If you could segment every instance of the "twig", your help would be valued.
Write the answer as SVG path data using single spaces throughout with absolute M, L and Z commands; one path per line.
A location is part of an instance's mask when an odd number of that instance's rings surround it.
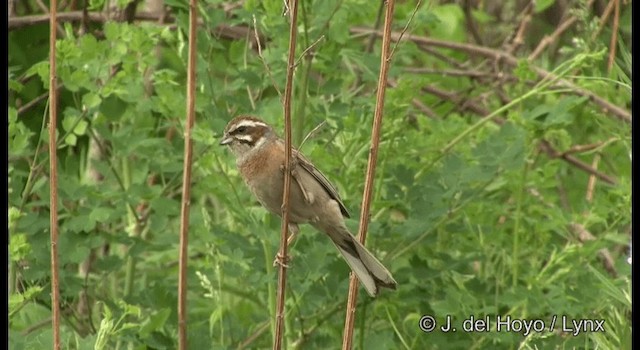
M 614 12 L 615 11 L 613 20 L 612 33 L 610 43 L 610 49 L 607 68 L 607 71 L 610 72 L 613 66 L 614 61 L 616 52 L 617 44 L 617 37 L 619 26 L 619 13 L 620 3 L 619 5 L 620 0 L 611 0 L 615 2 L 614 8 L 615 6 Z
M 296 67 L 298 66 L 301 60 L 305 57 L 307 53 L 317 45 L 321 40 L 325 38 L 325 35 L 323 34 L 314 42 L 302 52 L 300 56 L 296 61 L 294 65 Z
M 110 169 L 122 191 L 127 192 L 127 187 L 124 182 L 122 178 L 118 172 L 110 157 L 105 157 Z M 95 142 L 96 146 L 100 148 L 100 152 L 103 154 L 107 154 L 106 147 L 102 143 L 99 136 L 94 131 L 90 126 L 87 130 L 90 136 Z M 131 203 L 127 202 L 127 204 L 131 210 L 131 211 L 136 217 L 136 221 L 141 221 L 141 219 L 137 212 Z M 62 138 L 66 137 L 64 134 Z M 83 115 L 84 118 L 84 112 Z
M 611 143 L 616 141 L 620 139 L 614 137 L 604 141 L 598 142 L 590 144 L 582 145 L 575 145 L 570 148 L 562 153 L 562 155 L 563 155 L 588 152 L 594 150 L 599 149 L 610 143 Z
M 60 327 L 60 302 L 59 279 L 58 272 L 59 268 L 58 253 L 58 196 L 57 145 L 56 141 L 58 100 L 57 93 L 56 56 L 57 0 L 50 0 L 50 18 L 49 27 L 50 31 L 49 50 L 49 64 L 50 68 L 49 81 L 49 141 L 50 175 L 49 183 L 50 189 L 50 230 L 51 286 L 52 310 L 53 346 L 54 350 L 61 350 Z
M 427 74 L 431 74 L 445 76 L 459 77 L 480 78 L 505 79 L 516 82 L 517 80 L 514 76 L 506 76 L 500 73 L 493 73 L 484 71 L 472 70 L 450 69 L 436 69 L 420 67 L 407 67 L 403 70 L 410 73 Z
M 422 91 L 426 92 L 438 97 L 442 100 L 448 100 L 452 102 L 457 110 L 462 111 L 470 111 L 480 116 L 485 117 L 491 113 L 481 105 L 475 101 L 470 99 L 466 100 L 461 97 L 456 93 L 439 89 L 433 86 L 427 85 L 422 88 Z M 505 119 L 496 116 L 491 118 L 491 121 L 499 125 L 505 124 Z M 511 101 L 506 101 L 505 104 L 507 104 Z
M 188 252 L 188 237 L 190 198 L 190 189 L 193 152 L 192 131 L 195 120 L 195 100 L 196 96 L 195 89 L 197 55 L 196 54 L 196 46 L 198 18 L 198 7 L 197 0 L 190 0 L 189 7 L 189 36 L 188 51 L 186 118 L 185 133 L 182 192 L 181 206 L 179 267 L 178 306 L 178 312 L 179 350 L 185 350 L 188 348 L 187 337 L 187 274 Z
M 47 318 L 40 321 L 30 325 L 30 326 L 21 331 L 20 334 L 25 337 L 30 335 L 34 331 L 42 329 L 49 325 L 52 321 L 52 318 Z
M 63 12 L 58 15 L 58 22 L 89 22 L 104 23 L 110 21 L 120 21 L 121 19 L 114 15 L 114 16 L 101 12 L 70 11 L 72 12 Z M 214 34 L 226 38 L 234 40 L 243 39 L 246 37 L 247 33 L 251 32 L 250 27 L 242 25 L 232 26 L 221 24 L 214 28 Z M 34 15 L 9 18 L 8 29 L 11 30 L 33 25 L 47 23 L 50 17 L 47 13 L 43 15 Z M 175 18 L 162 13 L 150 12 L 137 12 L 135 15 L 135 20 L 142 21 L 162 22 L 172 29 L 178 28 L 175 24 Z M 252 43 L 252 47 L 264 41 L 259 35 L 256 39 L 257 43 Z M 199 19 L 198 24 L 203 25 L 203 21 Z
M 438 40 L 426 37 L 411 35 L 406 35 L 407 40 L 410 40 L 422 45 L 434 46 L 457 50 L 490 58 L 495 60 L 499 60 L 513 67 L 517 66 L 519 61 L 516 57 L 504 51 L 494 49 L 470 44 Z M 594 103 L 598 105 L 605 111 L 607 115 L 612 115 L 625 122 L 631 123 L 631 114 L 625 109 L 615 105 L 592 92 L 581 88 L 570 82 L 565 79 L 557 79 L 555 86 L 567 88 L 573 93 L 577 95 L 587 97 Z M 542 79 L 555 80 L 557 78 L 551 73 L 541 68 L 531 65 L 531 69 Z M 382 32 L 360 27 L 352 27 L 349 32 L 356 34 L 368 34 L 372 32 L 379 36 L 383 36 Z M 397 41 L 400 37 L 399 33 L 395 32 L 391 34 L 391 39 Z
M 292 149 L 291 114 L 291 102 L 293 86 L 293 76 L 295 68 L 295 53 L 297 34 L 297 24 L 298 4 L 298 0 L 289 0 L 288 11 L 290 14 L 289 45 L 287 65 L 287 73 L 283 105 L 284 109 L 285 143 L 285 160 L 283 197 L 280 247 L 278 255 L 279 267 L 279 272 L 276 311 L 275 337 L 273 347 L 274 350 L 280 350 L 282 347 L 282 340 L 284 331 L 285 303 L 286 277 L 286 263 L 288 258 L 287 251 L 289 212 L 289 198 L 291 182 Z
M 51 16 L 49 8 L 41 1 L 43 0 L 36 0 L 36 3 L 41 10 L 46 13 L 49 13 Z M 64 31 L 61 25 L 56 21 L 56 26 L 58 33 L 58 34 L 60 37 L 64 37 Z
M 19 116 L 20 115 L 32 108 L 36 105 L 42 101 L 46 100 L 49 96 L 49 92 L 45 92 L 39 96 L 20 107 L 17 112 Z M 58 91 L 62 88 L 62 84 L 58 84 L 56 88 Z
M 266 71 L 271 81 L 273 86 L 280 97 L 282 97 L 282 93 L 280 91 L 268 65 L 262 53 L 261 41 L 260 41 L 257 29 L 257 23 L 255 15 L 253 15 L 254 35 L 255 35 L 256 43 L 257 43 L 258 55 L 265 68 Z
M 270 322 L 268 321 L 264 321 L 254 332 L 254 333 L 240 343 L 237 348 L 238 350 L 246 348 L 246 347 L 252 343 L 266 331 L 269 329 Z
M 373 28 L 378 29 L 381 20 L 385 2 L 385 0 L 379 0 L 379 5 L 378 12 L 376 18 L 376 20 Z M 366 46 L 365 47 L 365 52 L 368 53 L 372 52 L 376 37 L 375 33 L 371 33 L 368 38 L 368 41 Z
M 597 177 L 593 174 L 591 174 L 588 181 L 586 194 L 585 198 L 588 203 L 592 203 Z M 599 164 L 600 158 L 600 154 L 596 154 L 593 160 L 591 165 L 593 169 L 597 169 Z
M 539 57 L 543 50 L 552 43 L 558 40 L 561 35 L 568 29 L 577 21 L 577 17 L 572 15 L 559 25 L 557 29 L 550 35 L 545 35 L 533 52 L 528 56 L 528 60 L 532 61 Z M 594 0 L 589 0 L 586 6 L 589 9 L 592 5 Z
M 602 14 L 600 18 L 600 22 L 598 28 L 592 35 L 591 40 L 595 40 L 598 35 L 602 30 L 606 24 L 614 8 L 614 1 L 610 0 L 607 5 Z
M 476 24 L 473 20 L 471 5 L 471 0 L 463 0 L 463 10 L 465 17 L 465 22 L 469 31 L 474 39 L 475 43 L 482 45 L 483 41 L 481 36 L 478 31 Z
M 319 131 L 321 127 L 325 125 L 326 121 L 327 120 L 323 120 L 323 121 L 311 130 L 304 138 L 301 142 L 298 147 L 299 150 L 301 150 L 304 144 L 309 138 L 313 136 Z
M 541 147 L 551 158 L 560 158 L 584 171 L 594 175 L 606 182 L 613 185 L 617 184 L 617 180 L 615 178 L 603 173 L 574 157 L 570 155 L 573 148 L 565 152 L 559 152 L 552 147 L 546 140 L 541 143 Z M 489 115 L 488 111 L 472 102 L 468 103 L 461 103 L 459 98 L 458 98 L 452 93 L 440 90 L 434 87 L 426 86 L 422 90 L 433 94 L 442 99 L 450 100 L 457 105 L 461 105 L 467 108 L 471 111 L 485 118 Z M 596 145 L 576 146 L 577 151 L 585 148 L 594 149 L 614 141 L 615 138 Z M 503 121 L 497 118 L 494 118 L 496 123 L 501 124 Z M 445 146 L 446 151 L 450 146 Z
M 535 0 L 531 0 L 525 7 L 521 14 L 521 19 L 517 30 L 510 43 L 506 46 L 506 51 L 512 54 L 524 43 L 524 39 L 525 33 L 529 26 L 534 11 L 535 5 Z
M 399 37 L 390 53 L 388 60 L 391 60 L 394 54 L 397 47 L 400 43 L 402 39 L 403 36 L 407 30 L 409 26 L 413 20 L 422 2 L 422 0 L 418 0 L 418 1 L 409 19 L 402 30 Z
M 568 154 L 563 154 L 554 149 L 547 140 L 543 140 L 540 144 L 541 148 L 552 158 L 560 158 L 582 170 L 590 174 L 592 174 L 604 181 L 612 185 L 617 185 L 617 180 L 613 177 L 608 175 L 601 172 L 587 164 Z
M 563 183 L 562 177 L 561 177 L 557 172 L 555 177 L 558 185 L 557 184 L 557 189 L 560 202 L 560 203 L 562 207 L 565 211 L 570 212 L 572 211 L 571 207 L 566 190 Z
M 465 101 L 455 93 L 443 90 L 430 85 L 426 85 L 421 89 L 424 91 L 431 94 L 436 96 L 441 99 L 451 101 L 458 109 L 463 110 L 469 110 L 478 115 L 482 116 L 486 116 L 491 113 L 483 107 L 470 100 Z
M 603 248 L 598 251 L 598 254 L 604 267 L 609 273 L 613 277 L 617 277 L 617 269 L 616 271 L 614 260 L 607 248 Z M 583 243 L 589 241 L 596 240 L 596 237 L 587 230 L 582 224 L 574 223 L 570 223 L 569 226 L 570 230 L 576 235 L 579 241 Z
M 421 111 L 430 118 L 436 119 L 440 119 L 437 113 L 417 98 L 413 98 L 412 101 L 413 104 L 417 109 Z M 392 79 L 388 79 L 388 85 L 391 87 L 395 88 L 397 85 L 397 81 L 396 81 Z
M 377 162 L 377 158 L 384 107 L 388 73 L 391 56 L 390 50 L 391 36 L 391 30 L 393 19 L 395 0 L 387 0 L 384 25 L 380 63 L 380 70 L 377 89 L 376 102 L 371 138 L 371 145 L 369 156 L 360 215 L 358 235 L 359 241 L 364 245 L 367 233 L 370 213 L 370 204 L 372 196 L 375 173 Z M 342 348 L 344 350 L 350 350 L 352 347 L 358 289 L 358 280 L 355 274 L 351 272 L 348 298 Z

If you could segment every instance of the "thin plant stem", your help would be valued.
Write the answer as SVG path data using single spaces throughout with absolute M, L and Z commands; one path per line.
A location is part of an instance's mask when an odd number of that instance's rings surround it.
M 180 227 L 179 258 L 178 317 L 179 349 L 184 350 L 188 349 L 187 336 L 187 311 L 186 307 L 187 287 L 188 238 L 188 232 L 190 200 L 190 190 L 193 152 L 192 131 L 195 120 L 195 99 L 196 59 L 197 17 L 198 13 L 197 0 L 190 0 L 189 13 L 189 33 L 188 52 L 186 114 L 183 172 Z
M 393 19 L 395 0 L 387 0 L 386 6 L 379 74 L 372 132 L 370 149 L 360 217 L 358 237 L 361 244 L 365 243 L 369 220 L 371 199 L 374 186 L 374 181 L 383 115 L 388 73 L 391 55 L 390 57 L 391 30 Z M 357 305 L 358 283 L 357 278 L 353 272 L 350 274 L 350 281 L 342 346 L 342 350 L 348 350 L 352 349 L 356 307 Z
M 58 195 L 57 148 L 56 140 L 58 99 L 57 95 L 56 58 L 57 6 L 57 0 L 50 0 L 50 18 L 49 65 L 50 69 L 49 76 L 49 130 L 50 188 L 50 210 L 51 278 L 52 317 L 53 339 L 53 349 L 57 350 L 61 349 L 60 329 L 60 302 L 59 279 L 58 273 L 59 269 L 58 252 Z
M 273 347 L 274 350 L 278 350 L 282 348 L 282 340 L 284 332 L 285 301 L 286 281 L 286 263 L 288 259 L 287 249 L 289 214 L 289 197 L 291 182 L 291 158 L 292 154 L 291 109 L 291 103 L 293 83 L 293 75 L 295 67 L 295 52 L 297 33 L 297 24 L 298 4 L 298 0 L 290 0 L 288 6 L 290 16 L 289 45 L 287 65 L 287 75 L 283 101 L 284 108 L 285 144 L 284 185 L 283 192 L 282 215 L 280 246 L 279 252 L 276 260 L 279 264 L 279 272 L 277 296 L 276 309 L 276 316 L 275 337 Z
M 525 162 L 522 174 L 516 201 L 515 221 L 512 235 L 513 235 L 512 255 L 511 253 L 512 261 L 512 286 L 514 287 L 517 285 L 519 264 L 520 240 L 520 225 L 522 217 L 522 203 L 524 199 L 524 194 L 526 191 L 526 183 L 529 171 L 530 163 L 525 160 Z

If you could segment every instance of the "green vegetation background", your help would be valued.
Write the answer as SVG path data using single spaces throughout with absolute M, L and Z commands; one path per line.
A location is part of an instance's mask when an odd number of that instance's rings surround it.
M 630 4 L 621 3 L 615 60 L 608 72 L 612 19 L 599 30 L 600 19 L 579 0 L 562 9 L 565 17 L 576 16 L 576 23 L 537 59 L 527 63 L 526 56 L 562 22 L 550 15 L 566 2 L 537 0 L 522 46 L 515 52 L 520 61 L 516 68 L 464 51 L 431 47 L 404 40 L 394 47 L 369 232 L 367 245 L 393 273 L 400 286 L 396 292 L 384 291 L 376 300 L 360 293 L 354 345 L 358 349 L 631 349 L 631 310 L 629 258 L 631 126 L 570 89 L 539 81 L 534 66 L 557 74 L 617 106 L 631 111 Z M 183 155 L 188 8 L 185 0 L 166 1 L 171 22 L 61 22 L 57 46 L 60 89 L 58 143 L 59 164 L 61 291 L 63 299 L 63 348 L 68 349 L 175 349 L 177 345 L 177 275 L 179 212 Z M 239 178 L 232 156 L 217 144 L 225 123 L 240 112 L 258 115 L 282 131 L 282 107 L 278 90 L 284 91 L 288 25 L 280 0 L 229 2 L 209 0 L 199 2 L 202 23 L 198 30 L 197 91 L 189 254 L 188 328 L 190 349 L 271 348 L 277 274 L 271 263 L 278 247 L 280 222 L 259 206 Z M 303 152 L 335 183 L 353 217 L 346 223 L 356 233 L 366 165 L 379 65 L 380 40 L 351 32 L 352 28 L 374 26 L 380 2 L 359 0 L 302 1 L 300 11 L 298 61 L 294 89 L 294 143 L 320 123 L 327 124 L 303 146 Z M 46 98 L 29 105 L 48 90 L 48 23 L 43 22 L 12 28 L 9 33 L 9 107 L 10 349 L 51 348 L 50 305 L 48 140 Z M 349 270 L 325 236 L 305 226 L 291 250 L 286 309 L 286 347 L 305 349 L 338 348 L 342 338 Z M 397 3 L 393 31 L 419 36 L 475 44 L 467 20 L 471 18 L 485 46 L 503 50 L 520 25 L 522 7 L 510 2 L 498 9 L 488 0 L 468 14 L 457 1 L 424 1 L 412 20 L 415 2 Z M 433 315 L 441 325 L 448 314 L 458 326 L 464 319 L 503 316 L 549 323 L 554 315 L 578 319 L 603 319 L 606 332 L 584 332 L 576 336 L 561 331 L 560 322 L 554 332 L 496 332 L 495 323 L 489 332 L 422 333 L 417 325 L 422 315 Z M 590 174 L 559 157 L 552 157 L 540 146 L 545 141 L 559 152 L 573 150 L 572 157 L 615 179 L 614 185 L 598 178 L 589 192 Z M 15 16 L 38 14 L 36 1 L 16 2 Z M 245 28 L 234 40 L 221 27 Z M 89 0 L 89 11 L 103 10 L 107 3 Z M 479 125 L 483 113 L 469 106 L 481 106 L 493 120 Z M 254 22 L 262 39 L 260 57 L 254 34 Z M 429 93 L 428 86 L 450 92 L 446 97 Z M 128 1 L 115 1 L 121 9 Z M 605 249 L 611 259 L 601 259 Z

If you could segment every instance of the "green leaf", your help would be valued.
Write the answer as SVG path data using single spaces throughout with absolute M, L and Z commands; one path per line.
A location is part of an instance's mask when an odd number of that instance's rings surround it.
M 49 65 L 48 61 L 42 61 L 35 64 L 28 69 L 25 73 L 25 77 L 30 77 L 34 75 L 38 75 L 43 83 L 44 87 L 48 89 L 49 85 Z
M 92 210 L 89 215 L 90 220 L 98 222 L 107 222 L 115 212 L 113 209 L 106 207 L 97 207 Z
M 82 101 L 83 105 L 84 105 L 89 109 L 99 106 L 102 100 L 100 96 L 98 94 L 93 92 L 89 92 L 83 96 Z
M 152 332 L 161 330 L 164 326 L 166 322 L 171 314 L 171 310 L 168 308 L 164 308 L 153 314 L 143 322 L 140 328 L 139 333 L 142 338 L 148 337 Z
M 11 261 L 20 261 L 26 259 L 31 252 L 31 247 L 29 243 L 25 234 L 17 233 L 12 233 L 9 238 L 9 254 Z
M 9 89 L 19 93 L 20 92 L 23 90 L 24 86 L 23 84 L 22 84 L 18 81 L 14 79 L 9 79 L 8 84 Z
M 88 126 L 88 122 L 86 120 L 82 119 L 77 123 L 77 124 L 73 130 L 74 134 L 80 136 L 85 134 Z
M 539 13 L 545 10 L 554 4 L 556 0 L 537 0 L 535 3 L 535 7 L 534 11 L 535 13 Z
M 71 133 L 66 136 L 64 140 L 65 144 L 71 146 L 75 146 L 77 143 L 77 137 L 75 134 Z

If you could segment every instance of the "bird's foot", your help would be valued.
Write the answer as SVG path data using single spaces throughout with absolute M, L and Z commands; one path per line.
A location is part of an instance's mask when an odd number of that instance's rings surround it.
M 284 267 L 286 268 L 290 267 L 288 265 L 288 263 L 291 259 L 292 258 L 288 256 L 284 256 L 279 253 L 277 253 L 273 262 L 273 266 L 275 267 L 279 265 Z

